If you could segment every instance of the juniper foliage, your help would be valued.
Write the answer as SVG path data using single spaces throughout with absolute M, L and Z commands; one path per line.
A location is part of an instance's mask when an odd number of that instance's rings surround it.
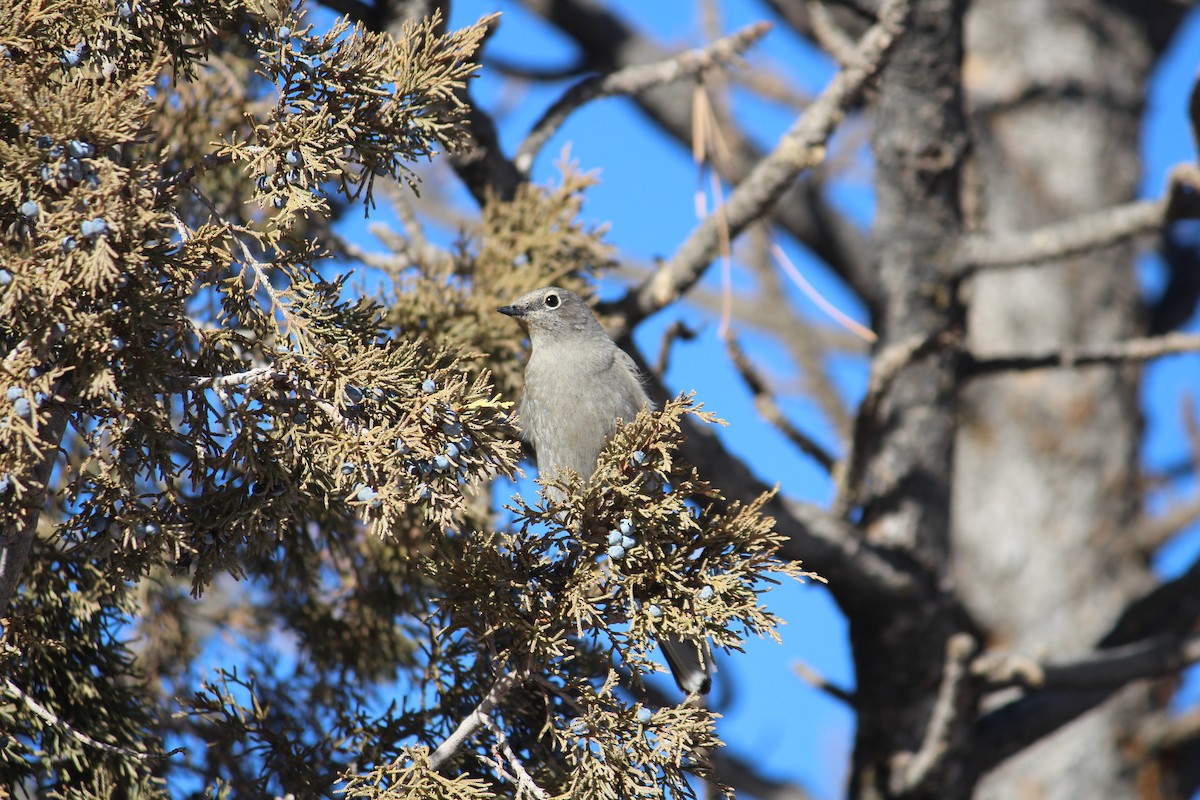
M 659 634 L 709 637 L 720 648 L 737 649 L 746 634 L 773 636 L 777 621 L 760 601 L 777 542 L 759 504 L 729 507 L 675 452 L 683 415 L 707 416 L 685 397 L 622 428 L 602 457 L 597 482 L 564 476 L 568 500 L 557 508 L 514 501 L 507 518 L 491 505 L 490 480 L 515 474 L 521 453 L 510 420 L 523 344 L 511 323 L 493 312 L 498 301 L 552 281 L 586 293 L 589 277 L 611 260 L 603 229 L 580 222 L 582 197 L 594 179 L 565 164 L 560 185 L 522 187 L 511 201 L 490 200 L 448 255 L 397 242 L 383 289 L 371 295 L 338 270 L 332 221 L 356 208 L 371 209 L 379 185 L 419 187 L 412 163 L 460 148 L 466 127 L 458 98 L 490 20 L 444 34 L 437 18 L 410 24 L 395 38 L 340 20 L 318 34 L 296 7 L 268 1 L 0 0 L 0 524 L 4 564 L 21 566 L 18 590 L 7 600 L 0 643 L 0 783 L 34 797 L 315 796 L 472 798 L 525 795 L 616 797 L 660 790 L 691 797 L 688 773 L 706 774 L 704 751 L 717 745 L 712 712 L 689 707 L 650 709 L 634 698 Z M 637 543 L 618 559 L 606 552 L 605 533 L 626 526 Z M 487 723 L 449 748 L 448 739 L 488 701 Z

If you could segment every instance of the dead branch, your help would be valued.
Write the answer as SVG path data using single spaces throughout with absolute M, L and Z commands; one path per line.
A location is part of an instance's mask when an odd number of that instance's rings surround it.
M 798 676 L 812 687 L 843 703 L 849 708 L 854 709 L 856 705 L 856 700 L 853 691 L 831 681 L 810 666 L 802 662 L 796 662 L 793 667 Z
M 894 562 L 886 551 L 863 539 L 849 523 L 817 505 L 798 501 L 775 494 L 762 511 L 775 519 L 777 532 L 787 539 L 778 552 L 778 558 L 806 563 L 828 581 L 830 590 L 845 608 L 877 611 L 898 598 L 914 596 L 919 590 L 917 580 L 909 569 Z M 722 478 L 722 488 L 728 496 L 749 500 L 771 490 L 771 486 L 764 483 L 742 461 L 727 450 L 711 427 L 688 420 L 685 424 L 687 435 L 680 451 L 690 463 L 701 464 Z M 649 376 L 649 393 L 660 402 L 670 395 L 648 368 L 638 352 L 630 353 L 643 373 Z
M 962 275 L 975 271 L 1031 265 L 1077 255 L 1119 243 L 1139 235 L 1156 232 L 1175 219 L 1192 218 L 1200 214 L 1196 196 L 1200 188 L 1200 167 L 1183 163 L 1172 170 L 1166 194 L 1160 199 L 1134 202 L 1090 213 L 1031 231 L 968 235 L 961 240 L 955 260 Z
M 824 50 L 842 67 L 851 65 L 855 56 L 854 40 L 836 23 L 826 3 L 809 0 L 805 5 L 811 27 L 811 35 Z
M 813 800 L 812 795 L 797 784 L 770 778 L 762 774 L 760 768 L 749 760 L 726 752 L 729 748 L 720 748 L 711 755 L 711 766 L 721 781 L 737 790 L 739 797 L 744 793 L 763 800 Z
M 848 110 L 858 98 L 867 82 L 881 67 L 892 45 L 904 30 L 911 6 L 910 0 L 889 0 L 881 10 L 879 22 L 868 31 L 857 47 L 855 64 L 840 71 L 810 107 L 784 136 L 774 151 L 761 160 L 731 194 L 726 204 L 724 221 L 712 215 L 700 223 L 671 259 L 623 301 L 627 315 L 625 330 L 631 329 L 638 321 L 675 301 L 695 285 L 719 249 L 722 223 L 727 223 L 728 236 L 733 239 L 770 209 L 801 172 L 824 159 L 828 140 Z
M 662 381 L 669 366 L 671 350 L 676 341 L 692 341 L 698 334 L 681 320 L 675 320 L 664 333 L 660 345 L 657 360 L 653 369 L 654 374 Z
M 102 751 L 141 761 L 168 757 L 170 753 L 161 755 L 134 751 L 127 748 L 100 741 L 77 729 L 52 711 L 31 697 L 7 678 L 1 678 L 0 689 L 11 698 L 19 701 L 43 721 L 54 728 L 65 733 L 71 738 L 86 746 Z
M 691 50 L 659 63 L 628 67 L 606 75 L 590 77 L 574 85 L 542 115 L 520 146 L 513 161 L 522 175 L 528 176 L 539 152 L 574 111 L 591 101 L 616 95 L 631 95 L 659 86 L 686 78 L 701 76 L 704 71 L 731 62 L 761 39 L 772 27 L 770 23 L 760 22 L 748 26 L 701 49 Z
M 903 369 L 938 346 L 945 344 L 946 334 L 936 334 L 916 336 L 885 349 L 873 358 L 867 390 L 855 421 L 855 432 L 848 452 L 837 474 L 837 489 L 832 512 L 840 518 L 845 518 L 856 505 L 869 451 L 868 445 L 879 422 L 880 408 L 890 386 Z
M 870 305 L 877 299 L 878 289 L 867 237 L 857 224 L 834 208 L 825 197 L 821 176 L 813 172 L 792 183 L 778 203 L 770 210 L 766 221 L 778 226 L 820 258 Z M 577 0 L 519 0 L 523 6 L 571 38 L 593 70 L 606 72 L 626 67 L 663 60 L 673 55 L 642 34 L 610 7 Z M 692 88 L 683 83 L 667 85 L 631 98 L 641 111 L 682 147 L 690 147 L 694 131 L 691 104 Z M 727 185 L 741 184 L 765 155 L 748 134 L 727 119 L 724 126 L 733 157 L 729 163 L 718 162 L 714 165 Z
M 979 717 L 967 745 L 971 755 L 967 769 L 972 775 L 983 775 L 1004 760 L 1098 706 L 1133 680 L 1174 674 L 1188 664 L 1200 660 L 1200 634 L 1190 633 L 1200 612 L 1196 589 L 1200 586 L 1200 560 L 1195 561 L 1184 574 L 1155 588 L 1149 594 L 1130 604 L 1091 656 L 1070 664 L 1039 665 L 1026 658 L 1007 662 L 1009 666 L 990 668 L 985 661 L 978 661 L 972 668 L 992 677 L 994 686 L 1023 685 L 1032 690 L 1026 696 Z
M 1181 714 L 1164 712 L 1146 718 L 1138 725 L 1134 738 L 1140 751 L 1149 755 L 1158 754 L 1200 739 L 1200 708 L 1193 708 Z
M 1200 335 L 1192 334 L 1174 333 L 1156 337 L 1147 337 L 1091 346 L 1057 348 L 1041 352 L 982 358 L 964 352 L 960 365 L 960 376 L 968 378 L 1003 372 L 1050 368 L 1072 368 L 1098 364 L 1146 361 L 1166 356 L 1200 351 Z
M 783 412 L 763 377 L 750 361 L 734 335 L 730 335 L 726 340 L 727 349 L 733 364 L 752 394 L 756 409 L 770 424 L 778 430 L 797 448 L 816 461 L 827 473 L 832 473 L 836 464 L 836 458 L 821 445 L 794 425 Z
M 511 690 L 530 677 L 530 670 L 522 669 L 506 674 L 499 679 L 482 699 L 475 709 L 463 719 L 453 732 L 441 743 L 429 757 L 429 768 L 436 771 L 447 762 L 453 755 L 481 726 L 485 725 L 491 713 Z
M 971 665 L 971 672 L 986 683 L 990 690 L 1016 685 L 1031 689 L 1087 689 L 1120 686 L 1139 679 L 1174 674 L 1184 667 L 1200 660 L 1200 634 L 1184 638 L 1168 635 L 1144 640 L 1123 646 L 1099 650 L 1080 660 L 1061 664 L 1042 664 L 1010 654 L 985 654 Z
M 1170 540 L 1182 531 L 1200 520 L 1200 496 L 1176 504 L 1158 516 L 1144 518 L 1133 528 L 1133 538 L 1138 548 L 1144 552 L 1152 552 Z
M 958 633 L 947 639 L 945 665 L 938 695 L 920 747 L 917 752 L 899 754 L 893 761 L 890 782 L 892 792 L 897 795 L 913 794 L 926 786 L 941 768 L 969 712 L 971 703 L 969 662 L 976 649 L 975 639 L 966 633 Z

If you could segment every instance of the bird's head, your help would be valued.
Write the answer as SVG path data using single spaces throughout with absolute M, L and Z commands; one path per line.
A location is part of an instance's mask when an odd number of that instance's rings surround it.
M 512 317 L 528 332 L 532 342 L 546 336 L 557 341 L 576 337 L 591 338 L 597 334 L 606 335 L 588 306 L 578 295 L 566 289 L 550 286 L 531 291 L 517 298 L 510 305 L 499 307 L 497 311 Z

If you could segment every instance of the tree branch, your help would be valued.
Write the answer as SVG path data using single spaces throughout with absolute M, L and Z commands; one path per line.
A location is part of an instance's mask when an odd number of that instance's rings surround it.
M 591 101 L 616 95 L 635 95 L 648 89 L 691 77 L 700 77 L 705 70 L 728 64 L 755 44 L 771 29 L 770 23 L 760 22 L 748 26 L 701 49 L 691 50 L 660 63 L 632 66 L 604 75 L 590 77 L 572 86 L 542 115 L 520 146 L 514 159 L 516 167 L 522 175 L 528 176 L 540 150 L 555 134 L 571 113 Z
M 728 748 L 721 748 L 711 754 L 710 760 L 713 770 L 722 782 L 737 790 L 739 796 L 745 793 L 764 800 L 813 800 L 812 795 L 795 783 L 771 779 L 762 774 L 757 764 L 749 760 L 727 752 Z
M 824 261 L 870 305 L 878 294 L 867 239 L 861 228 L 826 202 L 819 179 L 811 174 L 793 183 L 770 213 L 769 221 L 779 226 Z M 633 65 L 661 61 L 672 55 L 638 32 L 609 8 L 581 0 L 521 0 L 522 5 L 562 31 L 581 49 L 592 71 L 609 72 Z M 650 120 L 684 147 L 690 149 L 694 132 L 692 109 L 694 91 L 685 84 L 665 85 L 631 98 Z M 719 159 L 712 165 L 728 185 L 740 184 L 764 155 L 748 135 L 726 120 L 725 138 L 729 142 L 732 159 Z
M 66 733 L 69 737 L 86 746 L 106 752 L 141 761 L 167 758 L 170 754 L 156 754 L 134 751 L 127 748 L 100 741 L 79 730 L 31 697 L 8 678 L 2 678 L 0 686 L 10 697 L 19 701 L 38 717 L 50 726 Z
M 1002 372 L 1050 368 L 1073 368 L 1097 364 L 1144 361 L 1171 355 L 1200 351 L 1200 334 L 1173 333 L 1157 337 L 1148 337 L 1078 348 L 1065 347 L 1042 352 L 982 358 L 963 352 L 960 364 L 960 375 L 965 379 Z
M 947 341 L 944 333 L 913 337 L 886 348 L 873 358 L 867 390 L 855 420 L 855 428 L 848 452 L 837 473 L 837 488 L 832 513 L 843 519 L 859 504 L 859 488 L 863 480 L 871 443 L 880 424 L 881 406 L 888 390 L 902 370 Z
M 983 716 L 976 722 L 968 746 L 971 757 L 968 769 L 978 778 L 1009 758 L 1104 702 L 1131 680 L 1175 673 L 1185 665 L 1200 659 L 1200 643 L 1197 635 L 1184 636 L 1193 628 L 1200 610 L 1200 560 L 1195 561 L 1183 575 L 1156 588 L 1129 606 L 1097 646 L 1099 651 L 1080 662 L 1045 668 L 1026 659 L 1010 682 L 1045 687 Z M 1003 670 L 996 676 L 1008 680 Z
M 504 729 L 499 725 L 488 715 L 482 714 L 482 723 L 495 738 L 500 754 L 513 770 L 513 781 L 516 785 L 516 798 L 526 795 L 531 796 L 538 800 L 549 800 L 549 794 L 535 782 L 521 760 L 512 749 Z M 498 772 L 504 775 L 503 765 L 498 763 Z
M 763 378 L 757 371 L 741 347 L 736 337 L 731 334 L 726 341 L 727 349 L 734 366 L 753 395 L 754 403 L 757 410 L 768 422 L 778 430 L 798 449 L 813 459 L 828 473 L 833 472 L 837 462 L 835 457 L 807 434 L 797 428 L 783 413 Z
M 1181 714 L 1175 714 L 1164 712 L 1148 717 L 1138 724 L 1135 740 L 1140 749 L 1146 753 L 1157 754 L 1200 739 L 1200 708 L 1193 708 Z
M 976 649 L 975 639 L 964 632 L 950 636 L 946 644 L 945 665 L 939 692 L 918 752 L 901 754 L 893 761 L 889 787 L 895 795 L 913 794 L 928 786 L 942 767 L 968 716 L 972 698 L 969 662 Z
M 49 420 L 39 428 L 39 445 L 41 452 L 41 460 L 33 471 L 30 490 L 27 497 L 22 500 L 23 507 L 22 518 L 18 518 L 19 528 L 0 531 L 0 617 L 7 617 L 11 600 L 25 574 L 25 567 L 46 498 L 47 487 L 59 454 L 59 449 L 68 421 L 68 413 L 62 405 L 57 403 L 49 410 Z
M 910 570 L 887 551 L 864 540 L 852 525 L 819 506 L 790 499 L 775 493 L 762 511 L 776 520 L 776 531 L 787 539 L 777 554 L 781 559 L 804 562 L 829 582 L 829 588 L 844 610 L 871 617 L 892 612 L 896 600 L 918 596 L 921 586 Z M 689 418 L 684 423 L 688 431 L 680 450 L 689 463 L 702 464 L 713 474 L 721 476 L 721 487 L 726 496 L 740 498 L 747 502 L 773 488 L 761 481 L 744 463 L 725 448 L 711 426 L 697 424 Z M 650 395 L 660 404 L 668 395 L 665 388 L 649 370 L 638 352 L 630 352 L 641 371 L 648 376 Z
M 1172 170 L 1165 196 L 1157 200 L 1138 201 L 1090 213 L 1035 230 L 1006 233 L 968 235 L 961 239 L 955 261 L 962 275 L 980 270 L 1022 266 L 1046 262 L 1091 251 L 1122 242 L 1135 236 L 1160 231 L 1169 221 L 1200 216 L 1200 167 L 1183 163 Z
M 988 653 L 971 664 L 971 672 L 986 683 L 989 689 L 1019 686 L 1030 689 L 1092 689 L 1118 687 L 1138 679 L 1174 674 L 1184 667 L 1200 659 L 1200 635 L 1183 638 L 1167 635 L 1143 640 L 1122 646 L 1101 650 L 1077 661 L 1061 664 L 1040 664 L 1032 660 L 1009 654 Z
M 1133 528 L 1133 538 L 1138 549 L 1145 553 L 1152 552 L 1170 540 L 1182 531 L 1200 520 L 1200 495 L 1172 506 L 1160 515 L 1143 517 Z
M 814 688 L 841 702 L 851 709 L 856 709 L 856 700 L 853 691 L 831 681 L 803 662 L 797 662 L 793 667 L 800 678 Z
M 476 707 L 436 749 L 429 757 L 429 767 L 433 770 L 439 770 L 469 738 L 482 726 L 486 724 L 491 713 L 511 690 L 525 681 L 530 675 L 530 671 L 522 668 L 501 677 L 491 688 Z
M 856 63 L 840 71 L 812 105 L 783 137 L 774 151 L 761 160 L 731 194 L 724 207 L 724 216 L 710 215 L 692 233 L 672 258 L 622 302 L 626 313 L 626 330 L 631 329 L 637 322 L 678 299 L 699 280 L 717 252 L 723 234 L 733 239 L 770 209 L 801 172 L 824 159 L 828 140 L 848 109 L 857 99 L 868 81 L 882 65 L 889 50 L 904 29 L 911 5 L 910 0 L 889 0 L 881 11 L 879 22 L 868 31 L 856 48 Z

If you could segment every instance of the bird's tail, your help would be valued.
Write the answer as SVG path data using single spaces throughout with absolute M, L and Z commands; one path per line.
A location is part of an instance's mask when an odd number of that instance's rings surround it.
M 707 642 L 664 636 L 659 638 L 659 643 L 673 677 L 681 690 L 688 694 L 707 694 L 711 689 L 713 669 L 713 654 Z

